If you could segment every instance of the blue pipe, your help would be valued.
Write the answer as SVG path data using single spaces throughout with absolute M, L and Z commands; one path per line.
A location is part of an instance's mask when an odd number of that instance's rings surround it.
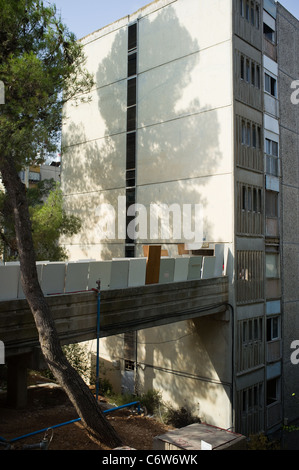
M 96 400 L 98 400 L 99 392 L 99 350 L 100 330 L 100 304 L 101 300 L 100 287 L 100 279 L 98 282 L 98 290 L 97 309 L 97 349 L 96 368 Z
M 49 427 L 33 432 L 27 434 L 13 439 L 9 441 L 7 441 L 4 439 L 0 437 L 0 439 L 7 443 L 12 443 L 40 433 L 48 431 L 52 429 L 54 429 L 70 424 L 81 421 L 81 417 L 76 419 L 72 420 L 62 423 Z M 135 401 L 127 404 L 116 407 L 106 410 L 103 411 L 104 414 L 108 413 L 121 409 L 134 405 L 138 404 L 138 415 L 140 412 L 140 403 L 139 401 Z

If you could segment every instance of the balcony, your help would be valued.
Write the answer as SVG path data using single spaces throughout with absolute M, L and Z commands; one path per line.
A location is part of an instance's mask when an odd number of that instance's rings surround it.
M 277 62 L 277 48 L 276 44 L 266 38 L 264 34 L 264 39 L 263 44 L 264 54 L 271 58 L 273 61 Z

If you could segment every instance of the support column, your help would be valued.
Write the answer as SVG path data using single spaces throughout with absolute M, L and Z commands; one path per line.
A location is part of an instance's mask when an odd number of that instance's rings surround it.
M 15 356 L 8 358 L 7 363 L 8 367 L 7 376 L 7 401 L 8 405 L 18 409 L 26 407 L 27 403 L 27 377 L 28 359 L 28 355 L 22 355 L 18 356 Z

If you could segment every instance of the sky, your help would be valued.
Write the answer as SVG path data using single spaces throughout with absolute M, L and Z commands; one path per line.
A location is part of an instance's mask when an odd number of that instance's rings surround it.
M 123 17 L 136 11 L 153 0 L 48 0 L 49 3 L 56 4 L 57 9 L 61 15 L 63 21 L 76 36 L 79 39 Z M 280 0 L 281 4 L 292 13 L 295 17 L 299 19 L 299 0 Z

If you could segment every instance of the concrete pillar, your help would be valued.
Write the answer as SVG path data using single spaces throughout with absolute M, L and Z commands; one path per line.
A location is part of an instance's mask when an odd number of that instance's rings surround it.
M 8 358 L 7 363 L 8 367 L 7 374 L 7 401 L 8 405 L 18 409 L 26 407 L 27 403 L 27 379 L 28 355 L 21 355 L 19 356 L 15 356 Z

